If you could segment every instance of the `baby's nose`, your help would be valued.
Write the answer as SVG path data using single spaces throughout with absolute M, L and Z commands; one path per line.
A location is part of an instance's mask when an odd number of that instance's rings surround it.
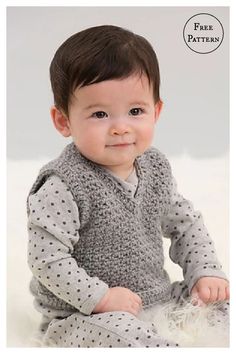
M 114 120 L 114 121 L 111 126 L 111 134 L 114 135 L 123 135 L 129 132 L 130 132 L 130 128 L 128 124 L 127 125 L 127 120 L 121 118 L 121 119 Z

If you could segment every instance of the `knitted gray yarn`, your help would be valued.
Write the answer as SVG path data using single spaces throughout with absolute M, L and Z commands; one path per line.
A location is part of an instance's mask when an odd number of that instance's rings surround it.
M 75 145 L 71 142 L 58 158 L 50 162 L 41 169 L 38 177 L 31 190 L 29 195 L 36 193 L 48 177 L 53 174 L 58 175 L 65 182 L 72 194 L 77 204 L 80 217 L 79 241 L 74 247 L 72 256 L 77 261 L 78 267 L 84 268 L 90 277 L 96 276 L 110 287 L 120 286 L 128 288 L 138 294 L 143 299 L 143 308 L 148 307 L 156 303 L 170 298 L 170 282 L 169 277 L 163 267 L 164 263 L 163 247 L 161 227 L 161 218 L 168 213 L 170 206 L 171 191 L 172 185 L 171 169 L 168 161 L 163 154 L 154 148 L 150 148 L 142 155 L 136 158 L 135 165 L 139 182 L 134 198 L 124 188 L 107 170 L 81 155 Z M 34 277 L 31 289 L 35 296 L 48 306 L 57 309 L 72 309 L 73 307 L 52 293 Z

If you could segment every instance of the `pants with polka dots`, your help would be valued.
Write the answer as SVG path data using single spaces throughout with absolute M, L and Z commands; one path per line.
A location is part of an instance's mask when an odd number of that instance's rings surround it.
M 115 311 L 98 314 L 94 314 L 86 316 L 78 312 L 62 320 L 53 319 L 49 325 L 44 340 L 44 345 L 48 346 L 65 347 L 117 347 L 169 347 L 178 346 L 178 343 L 172 343 L 160 337 L 155 330 L 154 325 L 140 320 L 136 317 L 128 312 Z
M 43 346 L 68 347 L 84 347 L 82 348 L 99 347 L 106 348 L 113 347 L 177 347 L 179 344 L 173 341 L 167 340 L 159 335 L 156 328 L 153 323 L 139 319 L 139 318 L 127 312 L 117 311 L 86 315 L 76 312 L 69 316 L 61 319 L 57 318 L 52 319 L 50 323 L 46 323 L 44 328 L 42 327 L 44 333 L 43 338 Z M 183 282 L 175 282 L 172 285 L 171 299 L 177 302 L 188 296 L 187 286 Z M 229 309 L 223 306 L 227 317 Z

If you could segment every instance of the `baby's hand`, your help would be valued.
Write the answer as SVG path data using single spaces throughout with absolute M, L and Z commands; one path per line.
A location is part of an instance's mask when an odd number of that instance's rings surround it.
M 112 287 L 114 288 L 109 288 L 106 294 L 96 306 L 93 311 L 93 313 L 99 313 L 113 311 L 122 311 L 129 312 L 134 315 L 137 316 L 142 307 L 142 301 L 140 297 L 129 289 L 122 287 Z
M 202 277 L 196 282 L 191 291 L 191 296 L 196 300 L 200 300 L 201 305 L 201 301 L 206 304 L 212 303 L 213 302 L 220 301 L 229 300 L 230 295 L 229 292 L 229 282 L 224 279 L 215 277 Z

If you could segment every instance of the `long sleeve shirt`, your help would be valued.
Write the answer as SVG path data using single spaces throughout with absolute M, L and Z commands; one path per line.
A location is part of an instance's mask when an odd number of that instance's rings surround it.
M 86 273 L 86 269 L 80 268 L 73 257 L 73 247 L 79 241 L 80 219 L 79 211 L 71 193 L 64 182 L 57 175 L 52 175 L 36 193 L 30 196 L 29 201 L 30 212 L 28 222 L 29 237 L 28 250 L 28 263 L 35 277 L 53 293 L 83 313 L 90 314 L 108 290 L 108 285 L 96 277 L 91 277 Z M 173 180 L 173 187 L 170 212 L 162 219 L 162 226 L 163 236 L 171 239 L 170 258 L 182 267 L 184 277 L 188 284 L 190 290 L 196 281 L 203 276 L 225 277 L 217 260 L 213 243 L 203 222 L 201 214 L 193 209 L 192 203 L 185 199 L 178 193 L 175 180 Z M 134 170 L 125 182 L 114 175 L 112 176 L 120 181 L 133 197 L 138 183 L 138 178 Z

